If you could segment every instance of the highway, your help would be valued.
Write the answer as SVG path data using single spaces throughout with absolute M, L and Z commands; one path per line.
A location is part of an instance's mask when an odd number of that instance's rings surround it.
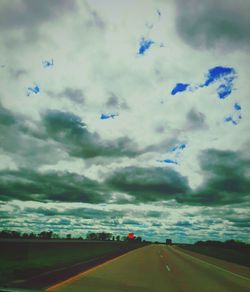
M 60 291 L 64 292 L 68 291 L 105 292 L 128 292 L 133 291 L 138 292 L 189 291 L 196 292 L 211 291 L 215 292 L 228 291 L 237 292 L 250 291 L 250 268 L 227 262 L 184 250 L 178 247 L 162 245 L 151 245 L 134 250 L 126 254 L 93 268 L 67 280 L 50 287 L 45 291 Z

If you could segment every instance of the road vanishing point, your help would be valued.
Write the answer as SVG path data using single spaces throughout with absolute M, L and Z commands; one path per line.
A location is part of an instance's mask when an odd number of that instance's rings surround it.
M 65 292 L 69 291 L 104 292 L 158 292 L 184 291 L 201 292 L 205 291 L 214 292 L 224 292 L 228 291 L 237 292 L 250 291 L 250 268 L 220 260 L 214 258 L 184 250 L 178 247 L 155 244 L 136 249 L 125 254 L 79 274 L 69 279 L 49 287 L 46 291 L 60 291 Z

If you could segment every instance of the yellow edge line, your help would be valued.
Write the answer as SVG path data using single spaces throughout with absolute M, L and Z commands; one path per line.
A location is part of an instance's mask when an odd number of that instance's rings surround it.
M 88 274 L 104 266 L 121 258 L 125 256 L 130 253 L 134 252 L 136 250 L 132 250 L 132 251 L 127 252 L 124 254 L 120 256 L 118 256 L 114 258 L 96 266 L 86 271 L 80 273 L 63 281 L 49 287 L 44 291 L 51 291 L 55 290 L 60 287 L 67 283 L 68 283 Z
M 226 269 L 220 267 L 216 265 L 205 261 L 195 257 L 189 254 L 179 250 L 177 247 L 177 249 L 173 247 L 174 250 L 178 253 L 180 253 L 192 258 L 198 261 L 214 267 L 220 270 L 228 273 L 245 280 L 250 281 L 250 279 L 244 276 L 237 274 Z

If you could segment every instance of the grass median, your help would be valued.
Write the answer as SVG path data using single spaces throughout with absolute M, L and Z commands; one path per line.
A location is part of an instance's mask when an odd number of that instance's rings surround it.
M 136 248 L 139 245 L 133 244 L 129 244 L 126 242 L 115 242 L 111 241 L 103 242 L 70 241 L 56 241 L 50 240 L 41 242 L 36 240 L 32 241 L 14 241 L 0 241 L 0 287 L 11 287 L 15 283 L 22 282 L 35 276 L 56 269 L 73 265 L 74 264 L 87 261 L 96 258 L 118 252 L 122 252 Z

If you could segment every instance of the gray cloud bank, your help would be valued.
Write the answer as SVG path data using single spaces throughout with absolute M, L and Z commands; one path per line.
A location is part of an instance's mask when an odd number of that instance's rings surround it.
M 36 28 L 41 24 L 47 21 L 51 21 L 76 8 L 76 4 L 75 0 L 55 0 L 51 1 L 47 0 L 24 0 L 20 1 L 16 0 L 11 1 L 5 0 L 1 1 L 0 18 L 0 30 L 22 29 L 23 28 L 28 29 L 32 29 Z
M 136 144 L 129 137 L 123 137 L 113 140 L 103 140 L 97 133 L 89 131 L 86 125 L 79 116 L 67 111 L 52 110 L 48 110 L 41 114 L 41 121 L 37 122 L 19 114 L 15 114 L 0 104 L 0 123 L 1 135 L 5 138 L 0 141 L 1 148 L 7 153 L 14 156 L 15 161 L 24 167 L 45 164 L 53 164 L 62 159 L 68 156 L 80 158 L 84 159 L 98 157 L 133 157 L 141 153 Z
M 250 45 L 250 19 L 249 15 L 250 7 L 250 2 L 243 0 L 236 1 L 232 0 L 204 0 L 206 1 L 192 0 L 188 1 L 184 0 L 176 0 L 177 4 L 176 9 L 177 13 L 176 20 L 176 24 L 177 30 L 182 39 L 195 48 L 200 48 L 204 49 L 209 48 L 214 48 L 221 45 L 226 49 L 249 47 Z
M 204 180 L 202 184 L 194 190 L 190 189 L 187 179 L 181 175 L 176 171 L 169 168 L 146 168 L 132 167 L 118 168 L 101 183 L 73 173 L 55 171 L 43 173 L 27 169 L 21 169 L 14 171 L 0 171 L 0 192 L 2 200 L 11 200 L 15 199 L 41 201 L 81 202 L 97 204 L 103 202 L 109 203 L 113 193 L 123 193 L 130 196 L 127 200 L 118 196 L 114 202 L 120 204 L 132 203 L 135 204 L 166 201 L 173 200 L 181 204 L 204 206 L 222 206 L 226 205 L 246 203 L 250 190 L 250 184 L 247 174 L 250 165 L 250 161 L 245 159 L 235 152 L 229 151 L 219 151 L 210 149 L 204 152 L 200 159 L 202 171 L 204 175 Z

